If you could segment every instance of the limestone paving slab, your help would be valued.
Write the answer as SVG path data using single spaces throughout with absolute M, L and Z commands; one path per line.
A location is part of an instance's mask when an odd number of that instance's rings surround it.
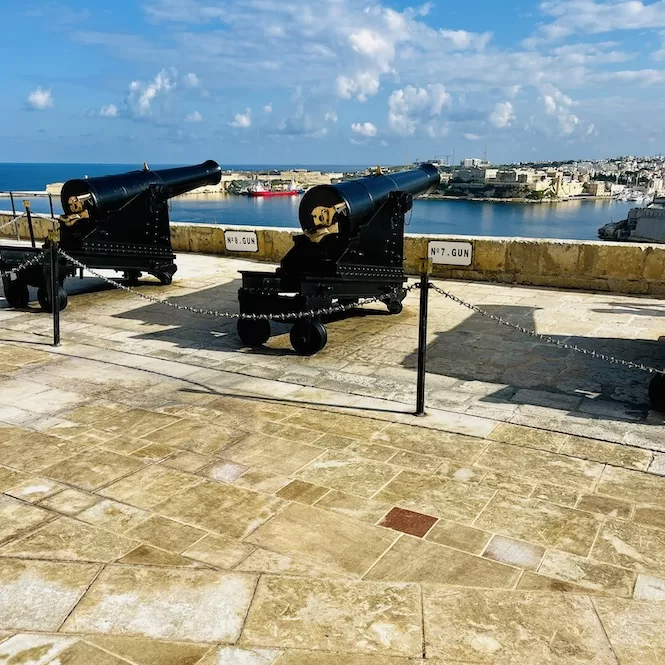
M 56 464 L 43 470 L 44 475 L 70 485 L 74 485 L 84 490 L 92 491 L 139 470 L 144 466 L 140 461 L 100 449 L 93 449 L 74 456 L 61 463 Z
M 119 535 L 105 531 L 67 517 L 60 517 L 22 538 L 13 541 L 0 549 L 0 555 L 39 559 L 52 559 L 64 561 L 81 561 L 107 563 L 123 556 L 136 547 L 139 543 Z
M 662 603 L 637 602 L 628 600 L 609 598 L 595 598 L 593 601 L 613 649 L 616 653 L 621 665 L 659 665 L 665 658 L 665 616 Z
M 40 502 L 40 506 L 48 509 L 54 511 L 68 515 L 75 515 L 92 506 L 99 502 L 100 498 L 94 495 L 74 489 L 67 488 L 48 498 L 44 499 Z
M 471 465 L 488 446 L 488 441 L 479 438 L 423 427 L 416 428 L 397 423 L 393 423 L 374 436 L 374 440 L 385 443 L 400 450 L 452 460 Z
M 226 536 L 212 534 L 208 534 L 203 538 L 194 543 L 183 552 L 183 556 L 223 569 L 230 569 L 245 559 L 253 551 L 253 547 L 236 539 Z
M 206 455 L 213 455 L 218 453 L 245 436 L 246 432 L 241 429 L 225 426 L 221 423 L 202 423 L 190 418 L 185 418 L 144 435 L 142 441 L 147 441 Z M 218 413 L 213 414 L 219 418 Z M 184 414 L 189 412 L 185 409 Z
M 118 533 L 122 533 L 146 520 L 150 517 L 150 513 L 134 507 L 107 499 L 102 499 L 99 503 L 85 510 L 77 515 L 78 519 L 110 531 Z
M 246 574 L 199 570 L 110 566 L 103 571 L 63 626 L 62 631 L 76 633 L 99 633 L 196 642 L 219 642 L 234 643 L 238 638 L 254 591 L 256 577 Z
M 425 639 L 428 656 L 483 665 L 526 665 L 532 663 L 542 665 L 616 665 L 616 661 L 601 625 L 588 598 L 562 594 L 537 594 L 501 591 L 433 589 L 424 588 Z
M 278 474 L 289 475 L 295 472 L 324 453 L 324 449 L 309 445 L 263 435 L 250 435 L 223 451 L 223 456 L 227 459 L 249 466 L 270 471 Z
M 153 509 L 157 504 L 201 481 L 199 477 L 161 466 L 148 466 L 107 486 L 97 493 L 103 496 L 144 509 Z M 141 467 L 145 466 L 139 462 Z
M 527 541 L 545 547 L 553 547 L 575 554 L 586 556 L 590 551 L 600 527 L 600 518 L 592 514 L 578 511 L 535 499 L 526 499 L 500 494 L 493 497 L 473 526 L 502 535 Z
M 598 561 L 612 564 L 647 574 L 665 575 L 665 531 L 634 523 L 630 521 L 617 519 L 609 519 L 603 524 L 590 556 Z
M 331 490 L 315 503 L 317 507 L 330 510 L 344 516 L 365 522 L 374 523 L 378 522 L 391 508 L 390 504 L 371 499 L 365 499 L 357 496 L 334 490 Z
M 8 496 L 0 495 L 0 543 L 8 541 L 48 521 L 53 518 L 52 514 L 43 509 L 26 504 L 18 500 Z
M 208 534 L 205 531 L 158 516 L 154 516 L 137 526 L 126 532 L 126 536 L 163 549 L 179 553 L 186 549 Z
M 518 569 L 471 555 L 467 553 L 442 546 L 432 542 L 424 541 L 408 536 L 403 536 L 378 562 L 364 578 L 371 580 L 392 581 L 486 588 L 512 588 L 519 578 L 520 573 Z
M 474 528 L 466 526 L 447 520 L 440 519 L 434 527 L 427 533 L 426 539 L 442 545 L 465 551 L 474 554 L 481 555 L 492 537 L 490 533 Z
M 538 570 L 540 574 L 572 583 L 591 590 L 604 591 L 611 595 L 627 597 L 632 596 L 635 574 L 628 570 L 611 565 L 604 564 L 582 557 L 550 549 L 546 553 Z
M 299 577 L 312 577 L 322 579 L 348 579 L 349 575 L 324 566 L 310 563 L 276 552 L 261 548 L 256 548 L 248 556 L 235 566 L 233 570 L 257 573 Z
M 400 468 L 392 465 L 360 458 L 354 454 L 343 451 L 330 451 L 319 456 L 298 472 L 298 478 L 310 483 L 334 489 L 366 498 L 370 498 L 400 472 Z
M 209 645 L 183 642 L 165 641 L 141 638 L 100 635 L 85 636 L 85 641 L 104 650 L 137 665 L 197 665 L 200 660 L 210 649 Z
M 239 539 L 245 537 L 272 517 L 285 503 L 280 499 L 230 485 L 208 481 L 205 481 L 178 494 L 154 507 L 156 513 L 191 526 Z
M 94 647 L 82 640 L 55 635 L 43 635 L 19 634 L 11 638 L 0 646 L 0 662 L 21 665 L 25 664 L 36 665 L 48 665 L 52 663 L 66 663 L 70 665 L 87 665 L 91 663 L 98 665 L 126 665 L 127 661 Z
M 98 573 L 99 567 L 93 564 L 35 561 L 19 559 L 0 558 L 0 630 L 57 631 Z
M 422 656 L 422 620 L 419 590 L 415 586 L 276 577 L 266 575 L 260 579 L 242 634 L 241 644 L 275 648 L 309 648 L 346 653 L 366 653 L 374 655 L 417 657 Z
M 292 557 L 299 561 L 325 568 L 333 572 L 355 577 L 362 576 L 399 536 L 396 532 L 364 523 L 346 519 L 337 514 L 316 508 L 294 503 L 289 505 L 249 536 L 246 542 Z
M 596 491 L 601 494 L 638 503 L 649 504 L 660 506 L 665 505 L 665 477 L 658 476 L 621 468 L 608 466 L 604 470 Z
M 402 471 L 399 475 L 376 494 L 373 498 L 379 501 L 419 512 L 460 522 L 469 525 L 481 512 L 496 492 L 492 489 L 480 487 L 472 483 L 459 482 L 449 479 L 442 475 L 427 475 L 409 471 Z
M 592 490 L 604 469 L 604 465 L 596 462 L 587 461 L 552 453 L 500 443 L 493 443 L 478 460 L 478 465 L 505 473 L 513 472 L 528 478 L 539 480 L 546 478 L 550 482 L 566 487 Z

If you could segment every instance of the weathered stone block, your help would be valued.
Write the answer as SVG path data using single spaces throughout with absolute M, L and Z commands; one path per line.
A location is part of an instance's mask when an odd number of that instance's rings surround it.
M 648 247 L 645 252 L 644 277 L 647 281 L 665 281 L 665 248 Z
M 573 242 L 565 242 L 549 241 L 542 244 L 542 250 L 540 255 L 539 274 L 546 275 L 555 275 L 576 274 L 577 272 L 580 253 L 580 244 Z
M 645 259 L 645 248 L 634 244 L 610 244 L 595 243 L 583 245 L 580 263 L 580 273 L 588 276 L 630 280 L 642 279 Z
M 541 242 L 530 240 L 515 240 L 510 242 L 507 248 L 506 261 L 506 268 L 509 272 L 538 275 L 538 269 L 542 244 Z
M 487 272 L 502 272 L 506 271 L 507 251 L 511 243 L 507 240 L 499 238 L 495 240 L 489 240 L 485 239 L 472 241 L 473 247 L 473 267 L 476 271 Z

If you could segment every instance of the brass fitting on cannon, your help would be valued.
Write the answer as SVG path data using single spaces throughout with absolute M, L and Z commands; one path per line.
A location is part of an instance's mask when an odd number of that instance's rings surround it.
M 347 208 L 345 203 L 340 203 L 333 206 L 316 206 L 312 211 L 312 216 L 314 229 L 306 231 L 306 235 L 314 242 L 318 242 L 327 235 L 339 233 L 337 216 L 346 212 Z

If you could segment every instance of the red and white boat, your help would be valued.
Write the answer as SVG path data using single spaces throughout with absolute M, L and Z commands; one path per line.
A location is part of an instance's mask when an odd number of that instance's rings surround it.
M 255 183 L 248 188 L 248 197 L 264 197 L 287 196 L 293 196 L 301 194 L 303 192 L 298 189 L 293 181 L 292 181 L 289 189 L 283 190 L 273 190 L 259 182 Z

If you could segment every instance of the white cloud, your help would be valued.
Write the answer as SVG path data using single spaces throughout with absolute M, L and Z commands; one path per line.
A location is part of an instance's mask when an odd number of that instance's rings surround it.
M 338 118 L 337 114 L 333 111 L 329 111 L 324 114 L 324 120 L 327 122 L 336 123 L 338 119 Z
M 546 114 L 557 118 L 559 129 L 562 135 L 569 135 L 573 133 L 575 129 L 583 124 L 580 118 L 569 109 L 577 104 L 569 97 L 553 86 L 546 86 L 547 94 L 543 94 L 542 99 L 544 109 Z
M 162 69 L 153 80 L 147 83 L 139 80 L 132 81 L 129 86 L 129 92 L 127 98 L 127 104 L 131 112 L 139 116 L 146 116 L 150 114 L 152 105 L 156 98 L 167 95 L 176 87 L 176 81 L 177 71 L 173 69 Z
M 238 128 L 249 128 L 252 124 L 252 118 L 251 109 L 247 108 L 244 113 L 237 113 L 234 117 L 233 121 L 229 123 L 231 127 Z
M 273 110 L 272 104 L 269 103 L 269 104 L 264 105 L 263 109 L 262 109 L 264 114 L 271 114 Z
M 379 76 L 370 72 L 360 72 L 352 77 L 338 76 L 336 80 L 336 88 L 339 98 L 350 99 L 355 96 L 359 101 L 364 102 L 370 97 L 376 95 L 380 87 L 380 83 Z
M 481 50 L 485 48 L 492 37 L 491 33 L 474 33 L 463 30 L 449 30 L 443 29 L 439 31 L 442 38 L 448 42 L 452 50 L 465 50 L 470 49 Z
M 185 116 L 185 121 L 191 123 L 199 123 L 203 121 L 203 118 L 199 111 L 195 111 Z
M 463 135 L 465 139 L 472 141 L 476 141 L 481 139 L 482 137 L 476 134 L 472 133 L 464 133 Z
M 444 107 L 448 106 L 452 98 L 441 83 L 427 85 L 426 88 L 417 88 L 410 86 L 396 90 L 391 94 L 388 103 L 388 124 L 395 133 L 406 136 L 415 134 L 418 127 L 422 125 L 428 135 L 433 136 L 444 132 L 445 128 L 438 120 Z
M 551 22 L 541 26 L 537 37 L 527 40 L 527 45 L 532 46 L 543 40 L 548 41 L 563 39 L 575 33 L 597 34 L 620 30 L 633 30 L 661 28 L 665 27 L 665 0 L 660 0 L 647 4 L 640 0 L 551 0 L 542 3 L 540 7 L 545 14 L 553 18 Z
M 377 131 L 377 127 L 373 123 L 369 122 L 365 122 L 363 123 L 353 123 L 351 126 L 352 131 L 366 137 L 372 137 L 376 135 Z
M 501 129 L 512 126 L 511 125 L 515 119 L 515 114 L 513 106 L 511 102 L 505 101 L 496 104 L 489 117 L 491 124 Z
M 104 117 L 117 117 L 119 113 L 118 107 L 114 104 L 107 104 L 109 105 L 102 106 L 99 111 L 99 116 Z
M 27 98 L 27 103 L 29 107 L 35 110 L 44 110 L 53 107 L 53 99 L 51 89 L 44 89 L 39 87 L 30 92 Z
M 201 82 L 198 76 L 195 73 L 191 72 L 184 77 L 185 82 L 189 87 L 196 88 L 200 87 Z

